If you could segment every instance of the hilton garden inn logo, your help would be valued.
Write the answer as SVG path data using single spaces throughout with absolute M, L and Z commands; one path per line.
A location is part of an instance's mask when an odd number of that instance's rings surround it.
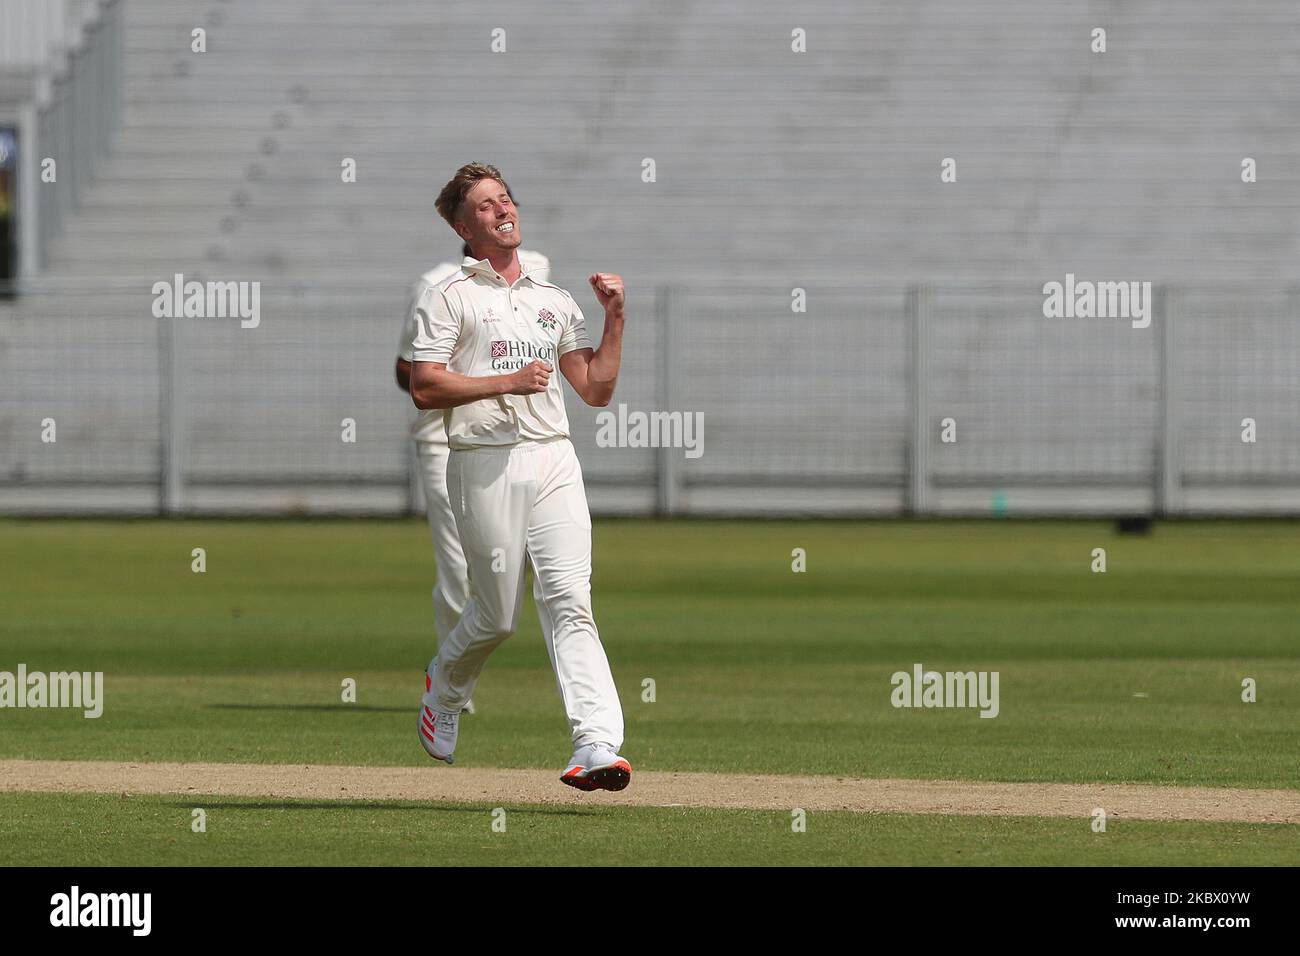
M 616 412 L 605 410 L 596 415 L 597 426 L 596 443 L 598 447 L 641 448 L 684 448 L 686 459 L 697 459 L 703 455 L 703 413 L 628 411 L 627 405 L 620 403 Z
M 260 282 L 201 282 L 193 280 L 186 282 L 183 274 L 174 274 L 172 283 L 161 281 L 154 283 L 152 290 L 154 296 L 153 315 L 157 318 L 218 318 L 239 317 L 241 328 L 256 328 L 260 323 Z
M 148 936 L 151 931 L 152 893 L 82 893 L 78 885 L 73 885 L 68 893 L 56 893 L 50 899 L 51 908 L 50 925 L 56 927 L 130 927 L 134 936 Z
M 891 705 L 896 708 L 980 708 L 980 718 L 993 718 L 999 714 L 999 672 L 950 672 L 924 671 L 922 663 L 915 663 L 911 673 L 899 670 L 890 677 L 894 689 L 891 694 Z
M 1131 319 L 1132 328 L 1145 329 L 1151 324 L 1151 281 L 1094 282 L 1090 281 L 1076 281 L 1074 273 L 1067 273 L 1065 283 L 1050 281 L 1043 285 L 1044 302 L 1043 315 L 1048 318 L 1111 318 Z
M 0 671 L 0 708 L 65 708 L 82 709 L 84 718 L 92 719 L 100 717 L 103 711 L 103 672 L 28 672 L 25 663 L 19 663 L 16 672 Z

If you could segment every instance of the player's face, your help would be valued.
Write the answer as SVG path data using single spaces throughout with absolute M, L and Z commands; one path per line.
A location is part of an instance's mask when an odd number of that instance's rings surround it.
M 480 258 L 519 247 L 521 240 L 517 209 L 503 184 L 494 180 L 481 180 L 469 191 L 462 206 L 458 232 Z

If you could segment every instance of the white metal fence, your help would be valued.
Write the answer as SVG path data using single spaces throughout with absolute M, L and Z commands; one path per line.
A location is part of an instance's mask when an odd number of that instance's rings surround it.
M 1300 513 L 1300 288 L 1185 286 L 1158 289 L 1151 327 L 1135 330 L 1126 319 L 1045 319 L 1038 285 L 807 286 L 807 312 L 792 312 L 791 289 L 750 285 L 745 288 L 666 286 L 642 295 L 629 320 L 619 392 L 611 409 L 589 409 L 569 394 L 571 424 L 595 511 L 606 513 L 761 514 Z M 156 319 L 148 282 L 117 284 L 101 280 L 74 290 L 34 288 L 0 311 L 0 512 L 402 512 L 416 508 L 405 429 L 412 407 L 393 382 L 394 337 L 405 289 L 265 281 L 258 327 L 242 329 L 238 319 Z M 699 455 L 674 447 L 605 447 L 599 415 L 617 414 L 675 412 L 704 416 Z M 347 419 L 355 421 L 355 441 L 343 440 Z

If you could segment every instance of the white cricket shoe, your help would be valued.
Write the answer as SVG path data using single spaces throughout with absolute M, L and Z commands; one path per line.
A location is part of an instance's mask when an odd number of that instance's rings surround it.
M 426 691 L 422 699 L 418 720 L 418 731 L 421 744 L 429 755 L 450 765 L 454 763 L 454 751 L 457 743 L 459 714 L 438 708 L 436 698 L 431 690 L 432 679 L 426 671 Z
M 560 778 L 561 782 L 580 790 L 588 792 L 600 789 L 617 792 L 625 789 L 630 783 L 632 768 L 628 761 L 616 753 L 614 749 L 604 744 L 593 744 L 578 748 L 572 756 L 568 766 Z
M 431 707 L 426 703 L 422 703 L 419 719 L 419 730 L 420 742 L 429 755 L 450 765 L 454 763 L 453 755 L 458 735 L 459 714 Z

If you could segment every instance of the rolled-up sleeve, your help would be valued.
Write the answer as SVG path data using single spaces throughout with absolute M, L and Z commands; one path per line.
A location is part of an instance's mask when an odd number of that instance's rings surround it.
M 459 311 L 452 306 L 442 289 L 430 286 L 420 295 L 415 304 L 414 315 L 416 330 L 412 347 L 413 361 L 448 363 L 459 340 L 461 331 Z
M 563 355 L 571 351 L 593 347 L 586 328 L 585 318 L 580 308 L 574 300 L 570 297 L 568 301 L 570 307 L 565 328 L 558 345 L 558 355 Z
M 423 292 L 429 287 L 427 283 L 419 281 L 412 288 L 406 299 L 406 308 L 403 314 L 402 325 L 398 345 L 398 356 L 403 360 L 409 362 L 413 361 L 413 344 L 418 328 L 418 323 L 416 319 L 416 309 Z

